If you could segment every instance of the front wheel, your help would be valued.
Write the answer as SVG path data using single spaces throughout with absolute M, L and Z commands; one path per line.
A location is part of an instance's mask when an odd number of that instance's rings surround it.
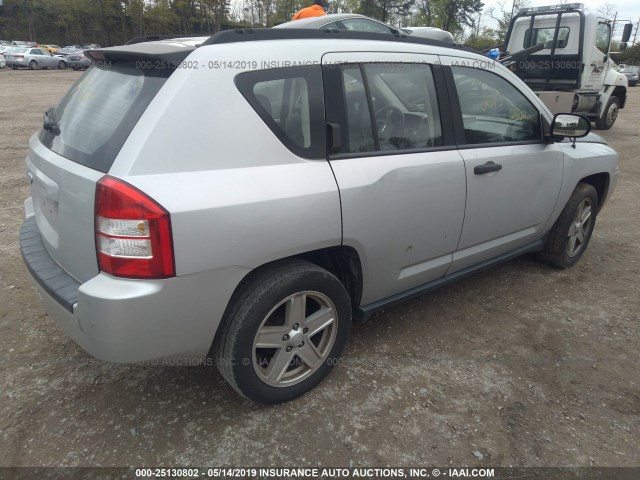
M 618 97 L 612 96 L 609 100 L 600 118 L 595 121 L 596 127 L 601 130 L 607 130 L 611 128 L 615 122 L 617 118 L 619 111 L 619 102 Z
M 300 261 L 289 261 L 274 267 L 268 267 L 245 283 L 234 296 L 219 328 L 214 345 L 214 355 L 218 369 L 234 389 L 250 400 L 261 403 L 281 403 L 295 398 L 310 390 L 322 380 L 337 362 L 346 344 L 351 324 L 351 305 L 349 296 L 341 282 L 329 272 L 311 263 Z
M 58 62 L 58 69 L 66 69 L 67 67 L 66 63 L 62 60 Z
M 574 265 L 584 253 L 591 237 L 595 224 L 598 205 L 598 196 L 594 186 L 580 182 L 575 189 L 561 214 L 549 234 L 543 250 L 540 254 L 540 258 L 544 261 L 559 268 L 568 268 Z

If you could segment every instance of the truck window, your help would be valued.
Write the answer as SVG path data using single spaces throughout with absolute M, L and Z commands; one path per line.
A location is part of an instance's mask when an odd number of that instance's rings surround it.
M 599 22 L 597 27 L 596 34 L 596 41 L 595 46 L 602 52 L 606 54 L 609 50 L 611 34 L 611 27 L 609 23 Z
M 531 29 L 528 29 L 525 33 L 523 48 L 528 48 L 540 44 L 544 44 L 546 48 L 552 48 L 552 44 L 555 31 L 555 27 L 549 27 L 547 28 L 534 28 L 532 33 Z M 559 28 L 556 48 L 560 49 L 567 47 L 570 29 L 568 26 L 563 26 Z

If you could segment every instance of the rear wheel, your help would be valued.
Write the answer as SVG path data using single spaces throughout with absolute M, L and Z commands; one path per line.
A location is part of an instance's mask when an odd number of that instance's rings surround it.
M 36 70 L 38 67 L 37 61 L 33 60 L 29 62 L 29 68 L 32 70 Z
M 300 261 L 290 261 L 266 269 L 244 284 L 234 296 L 219 328 L 214 345 L 214 354 L 217 366 L 223 376 L 240 394 L 253 401 L 261 403 L 281 403 L 297 397 L 310 390 L 324 378 L 340 356 L 345 346 L 351 324 L 351 308 L 349 296 L 340 281 L 327 271 L 311 263 Z
M 619 111 L 619 102 L 618 97 L 612 96 L 609 100 L 600 118 L 595 121 L 596 128 L 603 130 L 607 130 L 611 128 L 615 122 L 617 118 Z
M 553 227 L 542 251 L 539 256 L 544 261 L 559 268 L 567 268 L 572 266 L 580 259 L 587 247 L 595 225 L 598 201 L 597 192 L 591 184 L 580 183 L 573 192 L 563 211 Z

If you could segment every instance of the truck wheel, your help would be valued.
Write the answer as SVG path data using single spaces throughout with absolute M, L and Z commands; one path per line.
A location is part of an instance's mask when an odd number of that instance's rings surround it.
M 617 118 L 619 110 L 619 101 L 617 97 L 613 96 L 609 99 L 606 107 L 603 112 L 601 117 L 595 121 L 596 128 L 603 130 L 607 130 L 611 128 L 615 122 Z
M 323 379 L 337 362 L 346 344 L 351 324 L 351 305 L 349 296 L 341 282 L 332 274 L 312 263 L 301 261 L 289 261 L 267 268 L 244 283 L 234 295 L 219 327 L 213 347 L 216 364 L 222 375 L 235 390 L 252 401 L 262 403 L 281 403 L 295 398 L 310 390 Z
M 568 268 L 574 265 L 583 254 L 587 247 L 595 225 L 598 201 L 597 192 L 591 184 L 579 183 L 575 189 L 561 214 L 552 228 L 546 241 L 543 251 L 539 253 L 539 258 L 549 264 L 559 268 Z

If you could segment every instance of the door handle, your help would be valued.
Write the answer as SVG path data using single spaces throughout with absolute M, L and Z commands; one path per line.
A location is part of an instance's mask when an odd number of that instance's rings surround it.
M 502 165 L 501 164 L 497 164 L 491 161 L 486 162 L 488 163 L 474 167 L 474 174 L 479 175 L 488 173 L 498 171 L 502 169 Z

